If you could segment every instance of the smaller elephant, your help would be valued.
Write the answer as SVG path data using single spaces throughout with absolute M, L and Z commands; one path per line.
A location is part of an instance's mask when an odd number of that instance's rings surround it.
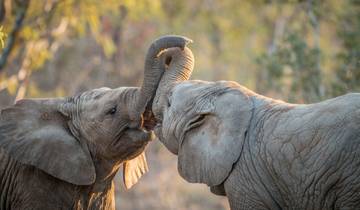
M 152 138 L 152 133 L 142 129 L 140 121 L 127 122 L 127 112 L 131 107 L 131 103 L 127 104 L 135 92 L 137 88 L 121 88 L 112 90 L 107 88 L 102 88 L 86 92 L 70 99 L 26 99 L 18 101 L 14 106 L 2 110 L 0 118 L 0 209 L 114 209 L 114 193 L 113 178 L 124 161 L 125 182 L 136 182 L 139 177 L 147 171 L 146 160 L 143 151 L 146 145 Z
M 15 209 L 87 209 L 106 210 L 115 209 L 114 188 L 113 179 L 123 162 L 125 187 L 130 188 L 147 170 L 146 160 L 143 152 L 147 144 L 153 137 L 152 132 L 145 130 L 146 125 L 151 126 L 151 104 L 159 81 L 163 72 L 161 68 L 156 74 L 152 71 L 157 68 L 157 58 L 159 53 L 170 47 L 184 48 L 189 41 L 187 38 L 179 36 L 164 36 L 155 41 L 150 47 L 145 62 L 145 77 L 142 87 L 121 87 L 116 89 L 102 88 L 88 91 L 72 97 L 45 99 L 28 99 L 20 100 L 14 105 L 1 111 L 0 120 L 0 210 Z
M 227 195 L 232 210 L 251 209 L 360 209 L 360 93 L 349 94 L 314 104 L 292 104 L 260 95 L 234 82 L 227 81 L 211 82 L 193 80 L 187 81 L 194 67 L 194 59 L 190 49 L 168 49 L 161 56 L 163 68 L 168 68 L 160 83 L 153 104 L 153 112 L 158 122 L 154 132 L 167 149 L 178 156 L 178 171 L 187 182 L 207 184 L 212 192 L 219 195 Z

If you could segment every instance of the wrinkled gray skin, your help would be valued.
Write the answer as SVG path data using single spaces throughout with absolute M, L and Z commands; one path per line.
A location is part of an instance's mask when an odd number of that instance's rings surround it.
M 176 36 L 165 36 L 157 40 L 150 46 L 145 63 L 145 75 L 144 82 L 141 88 L 124 87 L 115 89 L 103 88 L 89 91 L 73 97 L 48 99 L 28 99 L 20 100 L 14 105 L 1 111 L 0 120 L 0 209 L 42 209 L 115 209 L 113 179 L 120 166 L 124 161 L 124 169 L 125 185 L 130 187 L 147 169 L 146 160 L 142 153 L 146 145 L 152 138 L 152 133 L 143 129 L 143 124 L 150 120 L 149 109 L 164 68 L 158 69 L 158 54 L 168 47 L 178 47 L 183 48 L 190 41 L 184 37 Z
M 303 105 L 291 104 L 259 95 L 234 82 L 224 81 L 215 82 L 195 81 L 185 81 L 191 73 L 194 61 L 189 61 L 189 53 L 177 49 L 177 59 L 164 58 L 171 61 L 157 91 L 153 105 L 153 111 L 159 123 L 155 129 L 155 133 L 163 144 L 173 153 L 178 155 L 178 169 L 181 176 L 190 183 L 206 183 L 214 194 L 227 195 L 232 210 L 252 209 L 360 209 L 360 94 L 349 94 L 314 104 Z M 174 57 L 164 52 L 163 57 Z M 176 65 L 176 63 L 187 63 L 188 65 Z

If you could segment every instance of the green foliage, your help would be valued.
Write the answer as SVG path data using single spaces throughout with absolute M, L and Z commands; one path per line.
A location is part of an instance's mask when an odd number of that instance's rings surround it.
M 360 29 L 360 13 L 358 1 L 351 0 L 341 1 L 330 1 L 326 3 L 319 1 L 313 1 L 309 0 L 300 2 L 294 6 L 293 14 L 287 17 L 281 12 L 275 16 L 275 23 L 273 39 L 268 51 L 263 53 L 255 59 L 258 66 L 259 78 L 262 82 L 257 85 L 259 90 L 265 92 L 270 91 L 275 91 L 280 97 L 285 98 L 293 102 L 315 102 L 330 97 L 336 96 L 351 91 L 360 91 L 359 45 Z M 283 23 L 284 33 L 278 35 L 276 26 L 278 22 Z M 278 3 L 279 12 L 286 7 L 284 3 Z M 326 46 L 327 39 L 330 39 L 329 43 L 330 47 Z M 336 45 L 340 42 L 340 46 Z
M 347 3 L 349 3 L 347 11 L 343 14 L 339 23 L 338 31 L 338 35 L 342 43 L 343 50 L 337 54 L 337 59 L 338 63 L 336 67 L 336 80 L 332 83 L 332 87 L 333 95 L 338 95 L 346 93 L 349 90 L 360 92 L 360 26 L 360 1 L 352 0 Z
M 288 33 L 275 52 L 270 54 L 264 54 L 256 60 L 263 70 L 268 71 L 269 76 L 267 81 L 266 88 L 275 88 L 279 91 L 283 91 L 283 93 L 289 93 L 288 100 L 293 101 L 315 101 L 321 98 L 320 92 L 321 78 L 321 69 L 319 69 L 319 59 L 321 55 L 320 49 L 316 47 L 309 47 L 303 38 L 297 33 Z
M 3 48 L 5 44 L 4 43 L 5 37 L 6 39 L 6 34 L 3 30 L 3 28 L 4 27 L 0 26 L 0 46 Z
M 11 94 L 18 94 L 18 89 L 23 85 L 27 85 L 31 93 L 48 94 L 67 93 L 67 85 L 53 83 L 52 91 L 40 89 L 42 81 L 33 81 L 27 82 L 33 73 L 39 70 L 46 72 L 51 68 L 60 69 L 68 68 L 75 72 L 88 71 L 96 84 L 107 82 L 114 86 L 118 84 L 138 85 L 141 80 L 140 76 L 143 63 L 143 54 L 149 42 L 162 34 L 176 33 L 191 37 L 195 42 L 192 47 L 196 57 L 196 70 L 193 77 L 197 79 L 212 80 L 234 80 L 256 89 L 260 93 L 297 102 L 312 102 L 351 91 L 359 91 L 359 3 L 355 0 L 339 1 L 335 0 L 321 1 L 310 0 L 276 1 L 259 0 L 253 1 L 237 1 L 233 0 L 215 1 L 194 0 L 190 1 L 176 0 L 172 1 L 158 0 L 110 0 L 106 1 L 92 0 L 44 0 L 42 1 L 29 1 L 28 7 L 21 5 L 21 1 L 7 1 L 6 8 L 12 11 L 7 11 L 0 30 L 0 40 L 4 40 L 4 33 L 8 35 L 6 42 L 12 37 L 12 31 L 19 11 L 27 8 L 26 16 L 7 60 L 7 65 L 0 78 L 0 90 L 11 90 Z M 73 67 L 73 63 L 72 58 L 79 62 L 79 66 Z M 92 87 L 90 81 L 83 87 Z M 55 62 L 62 58 L 61 65 Z M 5 87 L 13 83 L 10 89 Z M 97 77 L 104 79 L 98 82 Z M 58 53 L 62 50 L 67 54 Z

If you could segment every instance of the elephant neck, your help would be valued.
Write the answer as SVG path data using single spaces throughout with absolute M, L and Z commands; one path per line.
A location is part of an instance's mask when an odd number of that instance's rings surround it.
M 255 121 L 262 120 L 268 121 L 270 120 L 271 121 L 275 115 L 275 113 L 280 113 L 278 114 L 284 113 L 296 106 L 295 104 L 291 104 L 283 101 L 271 98 L 259 94 L 255 94 L 250 97 L 252 98 L 254 105 L 254 114 L 253 118 L 255 118 Z
M 74 209 L 115 209 L 115 190 L 114 183 L 115 182 L 111 181 L 106 185 L 106 189 L 99 191 L 96 189 L 97 185 L 96 183 L 91 187 L 93 188 L 88 188 L 85 192 L 81 190 L 79 196 L 76 200 L 75 206 L 78 207 Z
M 113 180 L 116 174 L 120 167 L 120 164 L 114 164 L 104 160 L 94 160 L 95 166 L 96 178 L 95 182 L 91 185 L 86 187 L 79 191 L 79 198 L 77 203 L 80 205 L 79 209 L 115 209 L 115 189 Z
M 92 186 L 92 191 L 95 192 L 102 192 L 108 190 L 112 183 L 114 178 L 120 167 L 121 163 L 108 160 L 95 158 L 94 161 L 95 168 L 96 174 L 96 179 L 93 185 Z

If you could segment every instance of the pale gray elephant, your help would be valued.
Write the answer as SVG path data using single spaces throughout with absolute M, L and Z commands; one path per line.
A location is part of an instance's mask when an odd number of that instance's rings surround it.
M 114 89 L 103 88 L 89 91 L 70 98 L 38 99 L 28 99 L 20 100 L 14 105 L 1 111 L 0 120 L 0 209 L 39 209 L 115 209 L 113 179 L 121 164 L 124 163 L 124 181 L 127 188 L 131 187 L 147 169 L 146 160 L 143 151 L 147 143 L 152 138 L 152 133 L 144 130 L 144 123 L 150 126 L 151 117 L 150 113 L 151 103 L 162 74 L 161 68 L 155 73 L 151 71 L 157 68 L 157 56 L 163 50 L 170 47 L 177 47 L 184 48 L 189 41 L 187 38 L 178 36 L 165 36 L 155 41 L 149 49 L 145 63 L 145 78 L 141 88 L 125 87 Z
M 313 104 L 292 104 L 260 95 L 234 82 L 226 81 L 213 82 L 197 81 L 187 81 L 193 68 L 193 57 L 190 50 L 170 49 L 162 54 L 163 67 L 168 69 L 161 80 L 153 104 L 153 112 L 158 121 L 155 132 L 159 139 L 170 151 L 178 156 L 178 171 L 187 182 L 207 184 L 213 193 L 220 195 L 227 195 L 232 210 L 252 209 L 360 209 L 360 94 L 353 93 Z

